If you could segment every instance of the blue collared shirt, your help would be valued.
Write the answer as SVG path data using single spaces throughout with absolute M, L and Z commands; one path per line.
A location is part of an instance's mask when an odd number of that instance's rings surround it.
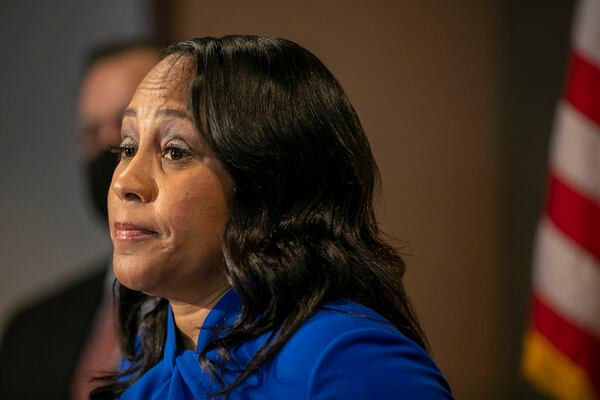
M 229 399 L 283 399 L 287 400 L 306 399 L 414 399 L 427 400 L 451 398 L 449 386 L 427 353 L 376 312 L 353 301 L 337 301 L 320 308 L 303 324 L 273 359 L 231 392 Z M 122 394 L 121 399 L 178 399 L 206 399 L 208 393 L 220 388 L 200 365 L 199 355 L 213 337 L 212 327 L 225 323 L 232 323 L 240 314 L 240 298 L 230 289 L 208 314 L 199 335 L 196 351 L 179 349 L 177 345 L 175 323 L 169 307 L 167 332 L 163 358 Z M 268 333 L 229 350 L 239 365 L 245 365 L 267 339 Z M 217 358 L 216 350 L 206 353 L 211 361 Z M 226 376 L 229 381 L 235 376 Z

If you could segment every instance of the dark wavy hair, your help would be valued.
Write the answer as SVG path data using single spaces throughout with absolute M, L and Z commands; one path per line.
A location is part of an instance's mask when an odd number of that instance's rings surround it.
M 167 48 L 165 56 L 183 58 L 190 64 L 186 78 L 189 83 L 189 103 L 197 128 L 232 177 L 235 187 L 224 238 L 225 273 L 233 289 L 241 298 L 242 310 L 240 318 L 202 351 L 200 363 L 222 386 L 215 396 L 226 395 L 277 354 L 290 338 L 316 309 L 333 300 L 350 299 L 367 306 L 381 314 L 407 336 L 426 349 L 427 343 L 401 281 L 406 266 L 396 250 L 384 242 L 374 216 L 373 193 L 379 178 L 377 167 L 358 117 L 338 81 L 313 54 L 289 40 L 252 36 L 227 36 L 219 39 L 208 37 L 181 42 Z M 157 299 L 152 307 L 148 307 L 148 296 L 119 285 L 117 298 L 122 351 L 132 367 L 120 375 L 109 377 L 109 383 L 93 392 L 92 398 L 114 397 L 121 393 L 162 358 L 166 330 L 167 300 Z M 270 338 L 251 360 L 238 371 L 233 381 L 226 383 L 223 378 L 226 366 L 209 360 L 205 354 L 214 348 L 226 355 L 231 347 L 267 332 Z

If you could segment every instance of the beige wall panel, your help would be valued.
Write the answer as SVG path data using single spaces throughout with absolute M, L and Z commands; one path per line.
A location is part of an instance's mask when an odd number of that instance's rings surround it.
M 490 2 L 370 1 L 172 1 L 166 9 L 169 20 L 168 32 L 173 40 L 197 36 L 245 33 L 281 36 L 296 41 L 317 54 L 339 79 L 349 95 L 368 134 L 383 177 L 383 191 L 378 202 L 378 215 L 385 231 L 400 240 L 396 244 L 409 253 L 407 285 L 432 346 L 434 357 L 452 385 L 456 397 L 465 399 L 496 398 L 490 393 L 499 393 L 506 361 L 500 350 L 502 339 L 499 276 L 497 220 L 498 209 L 496 128 L 497 118 L 498 12 Z

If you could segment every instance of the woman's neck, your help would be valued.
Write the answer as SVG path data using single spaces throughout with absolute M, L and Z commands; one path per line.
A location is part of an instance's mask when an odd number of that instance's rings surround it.
M 184 349 L 196 350 L 198 338 L 202 326 L 206 317 L 214 306 L 221 298 L 230 287 L 224 284 L 207 293 L 202 299 L 194 304 L 185 303 L 175 300 L 170 300 L 170 302 L 177 331 L 181 343 Z

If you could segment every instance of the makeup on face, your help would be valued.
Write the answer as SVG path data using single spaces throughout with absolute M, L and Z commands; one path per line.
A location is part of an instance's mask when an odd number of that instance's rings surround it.
M 192 304 L 198 295 L 214 290 L 215 285 L 223 285 L 223 234 L 229 215 L 229 206 L 233 185 L 230 176 L 198 132 L 188 110 L 185 86 L 164 76 L 177 71 L 178 65 L 170 65 L 168 58 L 155 67 L 139 86 L 131 102 L 123 114 L 120 145 L 114 149 L 121 159 L 114 173 L 109 194 L 109 224 L 114 247 L 113 265 L 117 279 L 127 287 L 156 296 L 179 300 Z

